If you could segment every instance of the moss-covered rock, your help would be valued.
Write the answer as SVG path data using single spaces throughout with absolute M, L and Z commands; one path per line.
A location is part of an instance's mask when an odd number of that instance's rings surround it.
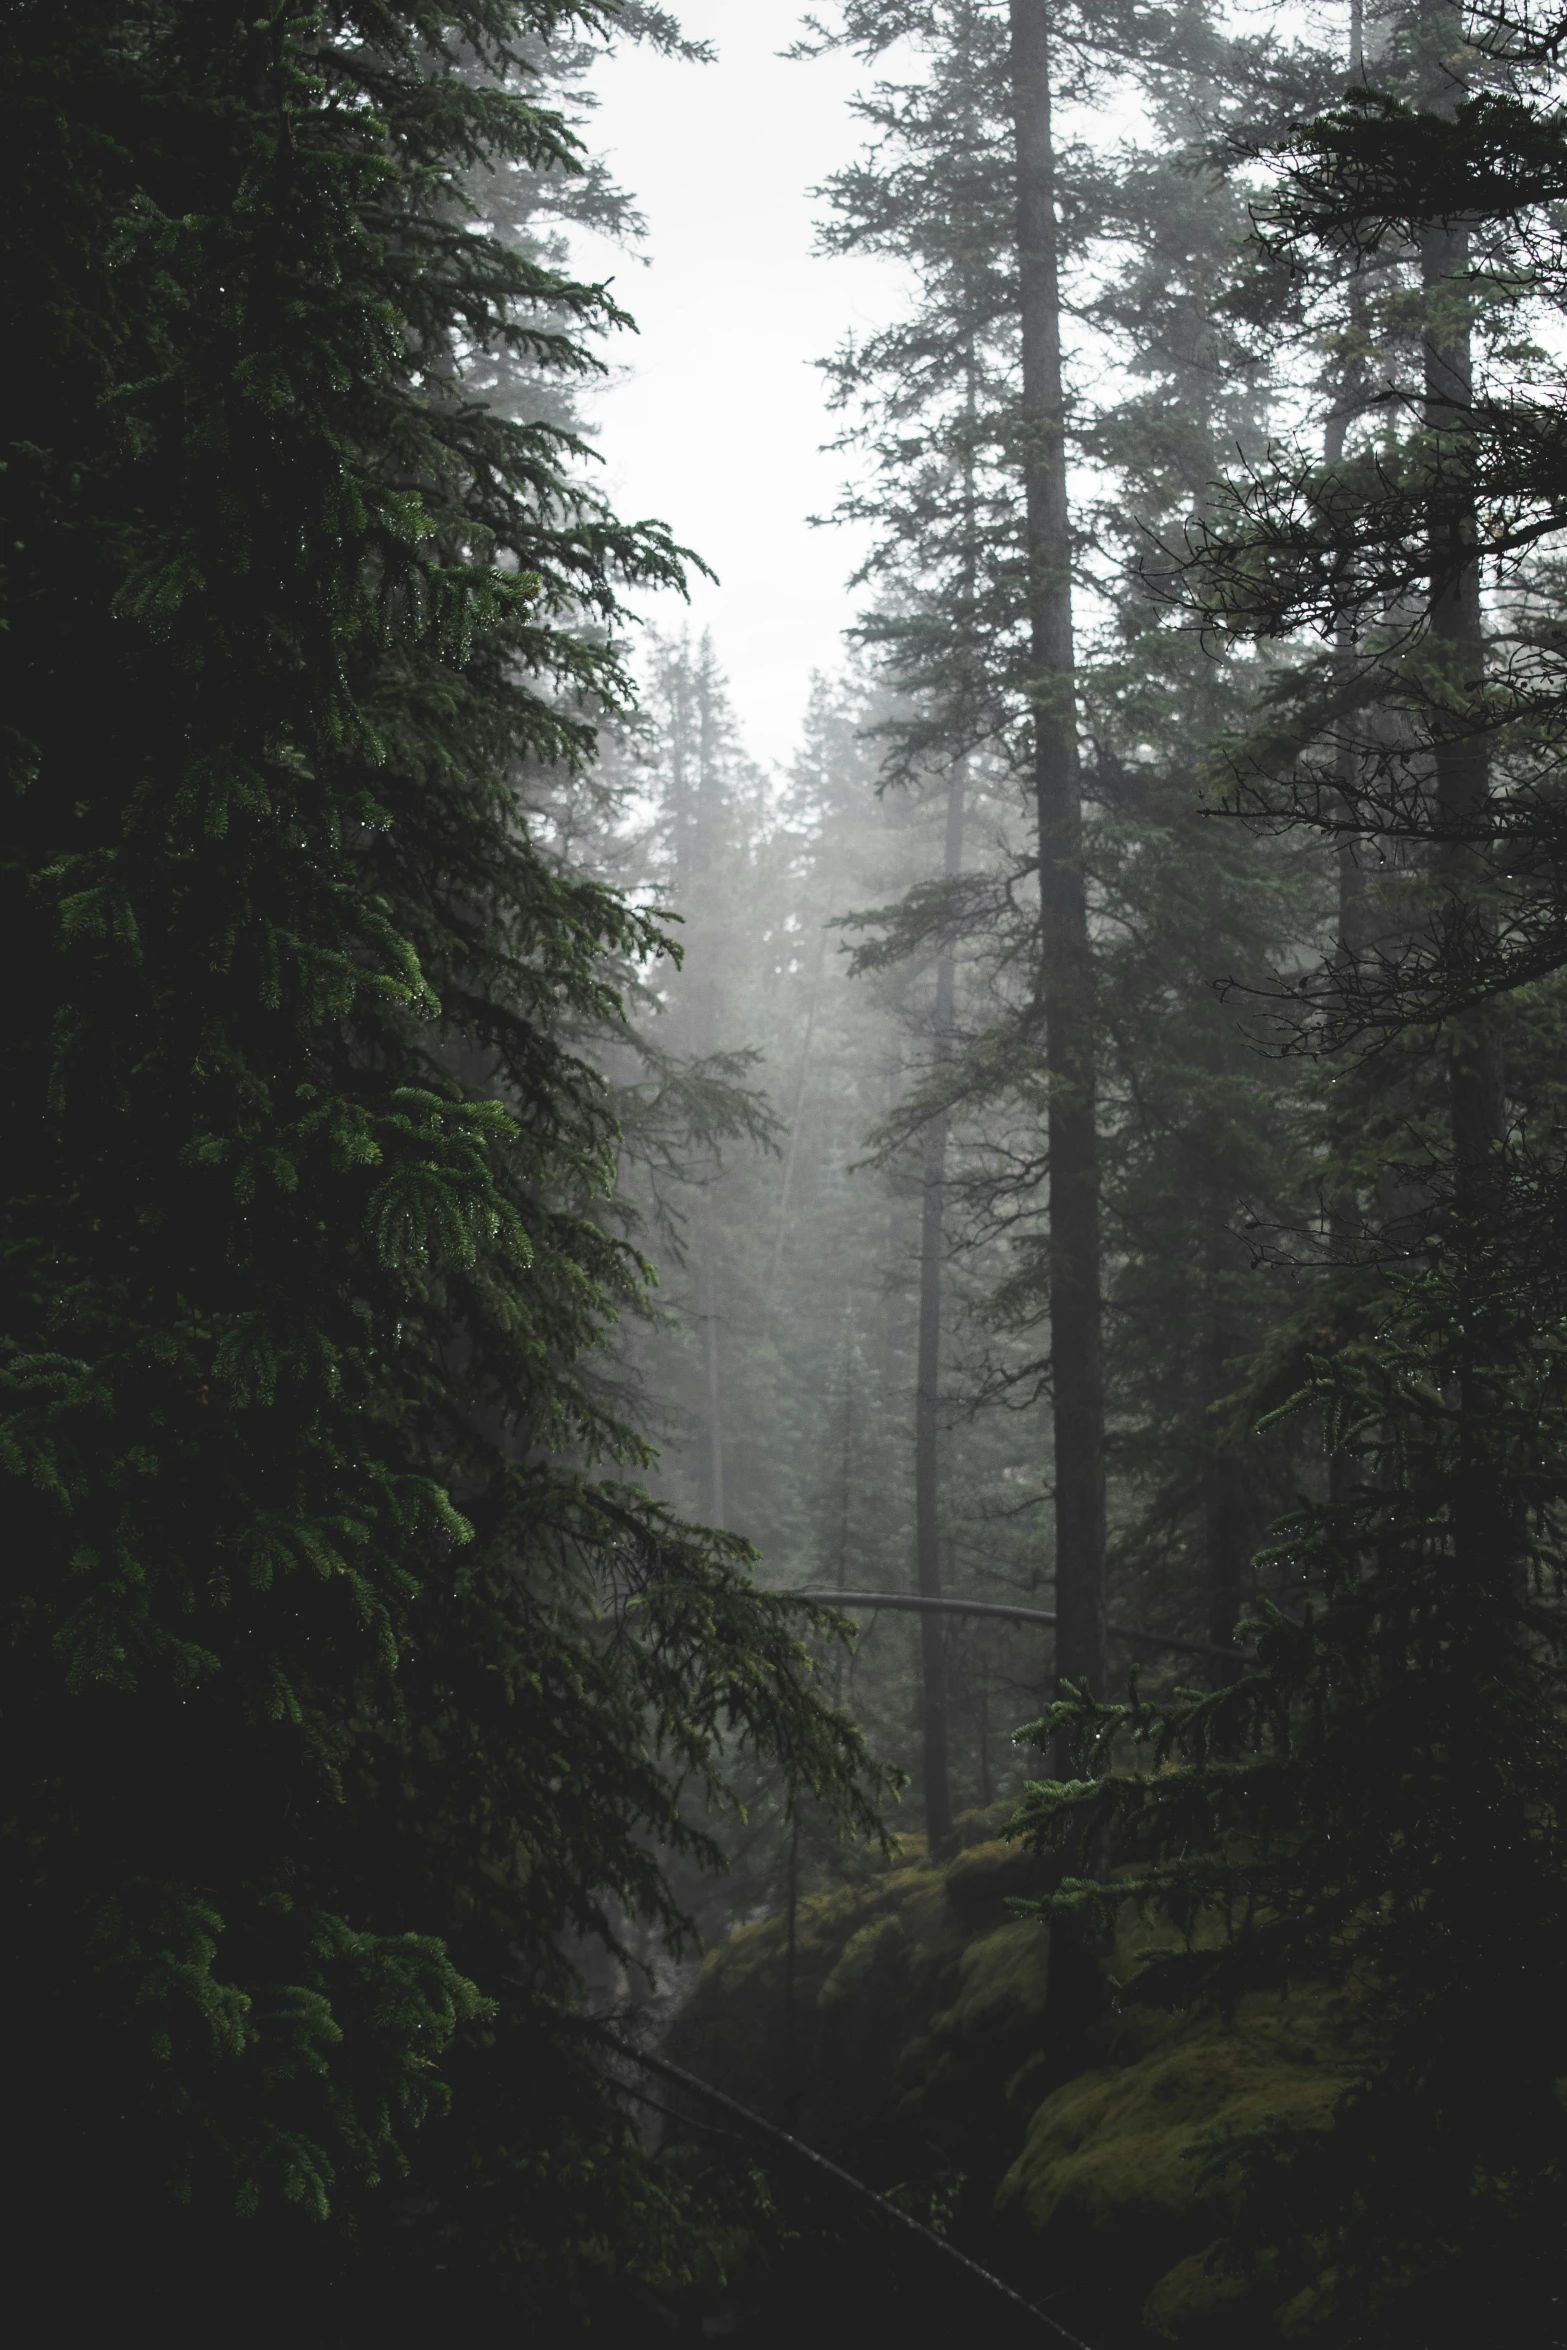
M 1206 2168 L 1203 2157 L 1226 2142 L 1278 2121 L 1297 2127 L 1326 2126 L 1347 2074 L 1348 2038 L 1340 2003 L 1319 1988 L 1287 1998 L 1262 1993 L 1244 2000 L 1234 2018 L 1137 2014 L 1122 2025 L 1108 2062 L 1085 2072 L 1044 2098 L 1028 2119 L 1024 2147 L 997 2190 L 997 2210 L 1025 2224 L 1039 2275 L 1055 2273 L 1087 2241 L 1112 2268 L 1124 2292 L 1137 2294 L 1154 2337 L 1177 2341 L 1237 2300 L 1239 2287 L 1209 2262 L 1208 2253 L 1226 2218 L 1228 2182 Z
M 1038 2045 L 1050 1943 L 1045 1928 L 1012 1916 L 1008 1899 L 1039 1883 L 1032 1859 L 993 1835 L 972 1843 L 945 1866 L 931 1864 L 921 1839 L 905 1839 L 886 1868 L 863 1883 L 813 1895 L 797 1904 L 792 1958 L 786 1919 L 772 1918 L 741 1929 L 714 1951 L 670 2035 L 670 2054 L 772 2118 L 788 2120 L 812 2143 L 883 2181 L 981 2167 L 995 2184 L 1015 2148 L 1020 2130 L 1005 2108 L 1008 2082 Z
M 981 1817 L 964 1822 L 956 1856 L 937 1863 L 911 1838 L 866 1882 L 814 1894 L 797 1905 L 792 1956 L 787 1921 L 776 1917 L 742 1929 L 712 1953 L 670 2036 L 671 2055 L 881 2187 L 930 2192 L 952 2206 L 957 2237 L 1101 2341 L 1152 2344 L 1282 2340 L 1281 2327 L 1208 2255 L 1225 2228 L 1231 2186 L 1202 2157 L 1217 2144 L 1275 2121 L 1325 2127 L 1351 2064 L 1351 2029 L 1341 2001 L 1320 1988 L 1248 1998 L 1230 2021 L 1210 2014 L 1171 2016 L 1119 2003 L 1114 1990 L 1168 1931 L 1131 1917 L 1102 1966 L 1107 1993 L 1103 2018 L 1062 2042 L 1058 2003 L 1048 2000 L 1050 1934 L 1010 1905 L 1039 1886 L 1036 1860 Z

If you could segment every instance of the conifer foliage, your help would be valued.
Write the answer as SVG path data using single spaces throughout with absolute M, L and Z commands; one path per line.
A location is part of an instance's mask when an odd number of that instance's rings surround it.
M 1043 1846 L 1094 1850 L 1130 1865 L 1119 1883 L 1080 1878 L 1059 1901 L 1107 1920 L 1132 1901 L 1188 1930 L 1135 1978 L 1135 1995 L 1172 2004 L 1303 1979 L 1334 1980 L 1366 2037 L 1330 2132 L 1273 2127 L 1216 2153 L 1245 2190 L 1227 2258 L 1233 2334 L 1411 2346 L 1505 2330 L 1516 2343 L 1559 2344 L 1564 2243 L 1562 1574 L 1560 995 L 1560 510 L 1553 461 L 1564 384 L 1549 347 L 1561 280 L 1561 223 L 1543 207 L 1543 166 L 1567 130 L 1553 50 L 1522 24 L 1478 24 L 1424 1 L 1388 20 L 1376 87 L 1263 144 L 1275 174 L 1265 228 L 1349 342 L 1356 373 L 1325 462 L 1282 445 L 1235 483 L 1212 528 L 1194 528 L 1179 590 L 1208 629 L 1291 649 L 1292 662 L 1234 749 L 1234 805 L 1264 825 L 1331 844 L 1341 862 L 1340 916 L 1328 951 L 1276 983 L 1272 1009 L 1292 1050 L 1330 1068 L 1339 1101 L 1325 1128 L 1335 1194 L 1320 1217 L 1326 1269 L 1289 1353 L 1300 1379 L 1282 1411 L 1320 1410 L 1330 1473 L 1276 1527 L 1265 1552 L 1282 1597 L 1250 1623 L 1254 1663 L 1229 1689 L 1105 1707 L 1081 1693 L 1046 1722 L 1075 1732 L 1085 1775 L 1035 1785 L 1024 1818 Z M 1370 1169 L 1345 1136 L 1369 1104 L 1381 1130 Z
M 788 1605 L 751 1589 L 740 1545 L 698 1538 L 592 1464 L 637 1459 L 579 1367 L 643 1272 L 609 1214 L 616 1144 L 601 1085 L 561 1039 L 614 1011 L 607 973 L 660 951 L 652 921 L 537 850 L 518 811 L 521 763 L 573 763 L 625 691 L 608 632 L 624 582 L 678 583 L 680 554 L 660 526 L 623 527 L 583 486 L 570 434 L 470 398 L 464 367 L 504 352 L 569 381 L 616 310 L 475 221 L 466 175 L 575 169 L 571 137 L 529 92 L 528 58 L 555 33 L 603 34 L 614 11 L 542 0 L 245 8 L 202 0 L 89 0 L 5 12 L 5 262 L 20 363 L 7 382 L 3 1382 L 9 1620 L 4 1689 L 10 2006 L 30 2059 L 12 2119 L 44 2220 L 159 2261 L 180 2199 L 231 2278 L 242 2246 L 410 2244 L 559 2291 L 568 2238 L 587 2269 L 663 2258 L 659 2200 L 572 2030 L 572 1940 L 669 1907 L 656 1848 L 702 1846 L 676 1804 L 734 1734 L 852 1811 L 858 1750 L 808 1694 Z

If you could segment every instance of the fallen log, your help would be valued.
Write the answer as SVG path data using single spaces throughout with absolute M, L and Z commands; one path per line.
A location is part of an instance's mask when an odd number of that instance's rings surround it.
M 1053 1628 L 1058 1620 L 1054 1613 L 1019 1605 L 904 1592 L 841 1591 L 812 1587 L 788 1595 L 845 1609 L 862 1608 L 907 1612 L 945 1613 Z M 1220 1659 L 1227 1662 L 1250 1661 L 1251 1652 L 1110 1624 L 1106 1628 L 1111 1637 L 1187 1654 Z

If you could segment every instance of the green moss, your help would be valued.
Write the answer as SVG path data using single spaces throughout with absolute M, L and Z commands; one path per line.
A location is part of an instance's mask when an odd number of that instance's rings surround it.
M 1352 2062 L 1351 2032 L 1342 2002 L 1322 1989 L 1249 1997 L 1232 2020 L 1145 2010 L 1115 1999 L 1089 2045 L 1096 2062 L 1062 2083 L 1063 2050 L 1051 2048 L 1046 2003 L 1049 1933 L 1008 1905 L 1037 1886 L 1036 1863 L 980 1817 L 935 1864 L 912 1838 L 877 1875 L 800 1901 L 796 1917 L 792 2030 L 786 2026 L 787 1930 L 782 1918 L 743 1928 L 713 1953 L 671 2036 L 671 2054 L 764 2113 L 791 2118 L 802 2136 L 878 2185 L 966 2176 L 958 2235 L 1036 2294 L 1089 2285 L 1122 2336 L 1148 2343 L 1250 2344 L 1285 2338 L 1261 2278 L 1247 2287 L 1208 2258 L 1227 2221 L 1228 2184 L 1201 2161 L 1215 2140 L 1275 2121 L 1325 2127 Z M 1151 1953 L 1179 1942 L 1165 1919 L 1128 1917 L 1102 1968 L 1113 1993 Z
M 900 2111 L 910 2118 L 956 2114 L 972 2088 L 976 2067 L 992 2076 L 987 2086 L 1007 2096 L 1019 2068 L 1037 2043 L 1042 2025 L 1047 1977 L 1048 1940 L 1035 1923 L 1015 1920 L 968 1944 L 959 1957 L 954 1998 L 908 2044 L 899 2065 Z
M 960 1852 L 944 1870 L 945 1897 L 949 1907 L 957 1917 L 978 1922 L 1004 1914 L 1007 1901 L 1038 1893 L 1040 1882 L 1039 1861 L 1031 1850 L 1006 1840 L 991 1838 Z
M 671 2035 L 671 2054 L 766 2114 L 781 2115 L 788 2103 L 801 2132 L 822 2148 L 892 2177 L 942 2161 L 965 2168 L 977 2133 L 994 2149 L 1008 2084 L 1037 2041 L 1049 1945 L 1045 1928 L 1013 1918 L 1008 1899 L 1037 1881 L 1033 1859 L 994 1835 L 994 1817 L 979 1813 L 958 1824 L 954 1857 L 944 1866 L 929 1862 L 922 1839 L 903 1839 L 888 1868 L 867 1880 L 802 1900 L 796 1910 L 792 2018 L 787 2005 L 788 1935 L 780 1917 L 743 1928 L 713 1952 Z M 987 2151 L 993 2182 L 1006 2158 Z
M 851 1934 L 817 1995 L 817 2006 L 822 2009 L 864 1995 L 873 1977 L 900 1976 L 909 1954 L 909 1936 L 903 1923 L 896 1915 L 874 1918 Z
M 1227 2188 L 1205 2172 L 1201 2158 L 1216 2142 L 1280 2120 L 1294 2127 L 1325 2127 L 1349 2073 L 1349 2034 L 1341 2002 L 1314 1987 L 1288 1998 L 1260 1993 L 1244 2001 L 1234 2019 L 1138 2015 L 1108 2064 L 1086 2072 L 1046 2097 L 1029 2120 L 1024 2148 L 1000 2185 L 997 2208 L 1022 2218 L 1047 2267 L 1061 2250 L 1089 2238 L 1115 2265 L 1126 2287 L 1147 2295 L 1146 2320 L 1158 2336 L 1183 2340 L 1185 2327 L 1236 2298 L 1237 2284 L 1206 2265 L 1206 2248 L 1224 2223 Z
M 1254 2286 L 1219 2265 L 1217 2241 L 1178 2261 L 1155 2285 L 1143 2305 L 1143 2322 L 1156 2339 L 1180 2342 L 1201 2337 L 1211 2340 L 1215 2332 L 1256 2300 Z

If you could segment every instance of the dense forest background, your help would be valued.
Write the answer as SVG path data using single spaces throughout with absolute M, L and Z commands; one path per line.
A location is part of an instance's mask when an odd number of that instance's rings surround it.
M 704 552 L 606 498 L 593 392 L 632 321 L 585 258 L 646 234 L 594 144 L 594 74 L 628 42 L 703 73 L 707 50 L 643 0 L 226 6 L 199 0 L 18 0 L 3 13 L 5 275 L 21 358 L 6 388 L 4 1402 L 9 1627 L 3 1702 L 19 2290 L 61 2327 L 115 2295 L 132 2321 L 339 2342 L 454 2327 L 766 2342 L 940 2322 L 1093 2344 L 1565 2340 L 1564 1319 L 1563 469 L 1567 18 L 1410 0 L 1253 16 L 1195 0 L 850 0 L 800 23 L 778 102 L 809 106 L 813 59 L 854 61 L 856 154 L 814 192 L 819 253 L 886 262 L 900 299 L 819 357 L 858 614 L 793 743 L 747 740 L 713 630 L 677 614 Z

